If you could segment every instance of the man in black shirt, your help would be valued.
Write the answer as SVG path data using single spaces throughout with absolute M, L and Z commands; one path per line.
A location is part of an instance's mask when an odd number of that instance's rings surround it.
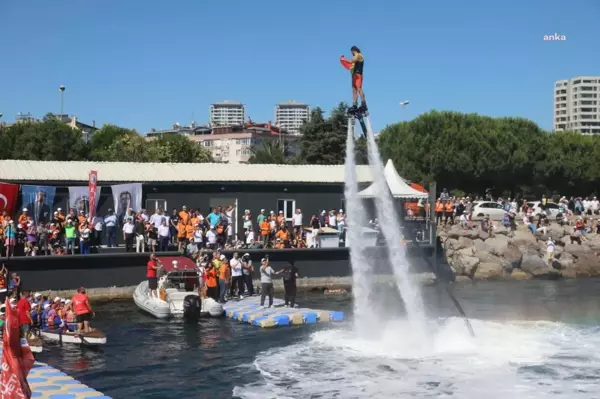
M 281 270 L 276 273 L 283 276 L 283 280 L 285 292 L 285 306 L 292 308 L 295 306 L 296 293 L 297 293 L 296 279 L 300 277 L 298 268 L 292 263 L 290 263 L 290 267 Z

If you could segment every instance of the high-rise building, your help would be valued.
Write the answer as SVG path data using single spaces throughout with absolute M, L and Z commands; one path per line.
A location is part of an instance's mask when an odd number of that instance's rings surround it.
M 210 122 L 212 126 L 223 126 L 242 125 L 245 120 L 245 106 L 238 102 L 227 101 L 211 104 L 210 109 Z
M 554 116 L 553 131 L 575 131 L 584 134 L 600 134 L 600 76 L 580 76 L 567 80 L 560 80 L 555 82 L 554 97 Z
M 290 101 L 278 104 L 275 107 L 275 125 L 288 131 L 293 134 L 300 134 L 300 128 L 304 122 L 308 120 L 310 116 L 310 107 L 309 105 L 290 100 Z

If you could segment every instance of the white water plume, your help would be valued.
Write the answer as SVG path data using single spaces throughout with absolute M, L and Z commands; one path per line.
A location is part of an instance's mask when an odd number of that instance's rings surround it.
M 388 252 L 388 256 L 396 281 L 397 287 L 405 304 L 408 320 L 418 336 L 425 338 L 427 333 L 423 304 L 419 285 L 410 274 L 409 267 L 400 224 L 397 215 L 393 198 L 385 178 L 384 168 L 370 123 L 369 119 L 365 118 L 367 130 L 367 137 L 368 157 L 373 177 L 375 190 L 374 197 L 377 216 L 381 230 L 385 239 Z
M 365 253 L 366 247 L 361 231 L 366 225 L 365 210 L 358 195 L 356 167 L 354 149 L 354 128 L 352 119 L 348 118 L 348 130 L 346 146 L 345 173 L 345 207 L 347 228 L 346 233 L 346 240 L 350 243 L 349 247 L 353 281 L 352 291 L 354 299 L 354 310 L 355 326 L 360 331 L 364 329 L 368 331 L 372 327 L 371 322 L 372 310 L 369 305 L 372 272 L 369 260 Z

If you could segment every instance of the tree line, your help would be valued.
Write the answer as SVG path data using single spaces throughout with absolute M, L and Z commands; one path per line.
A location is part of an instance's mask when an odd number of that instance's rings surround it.
M 59 161 L 80 161 L 84 160 L 101 161 L 146 162 L 212 162 L 212 155 L 208 150 L 184 136 L 176 135 L 167 135 L 156 139 L 148 140 L 132 129 L 128 129 L 109 124 L 105 125 L 94 133 L 88 143 L 85 142 L 81 131 L 73 128 L 49 114 L 44 117 L 41 122 L 20 122 L 6 127 L 0 127 L 0 159 Z
M 533 122 L 522 118 L 494 118 L 473 114 L 432 111 L 410 121 L 393 124 L 382 130 L 377 139 L 383 159 L 392 159 L 399 173 L 406 179 L 423 184 L 437 181 L 438 187 L 481 196 L 489 187 L 495 195 L 511 196 L 539 196 L 543 194 L 590 195 L 596 192 L 596 186 L 600 181 L 600 138 L 571 132 L 548 133 Z M 0 159 L 71 161 L 75 160 L 150 162 L 213 162 L 210 151 L 184 136 L 168 135 L 148 141 L 134 130 L 106 124 L 94 134 L 88 144 L 84 142 L 81 132 L 47 115 L 41 123 L 18 123 L 0 129 Z M 347 128 L 347 105 L 342 103 L 330 112 L 327 118 L 321 108 L 314 108 L 310 119 L 301 128 L 301 136 L 297 144 L 299 151 L 292 153 L 287 142 L 271 141 L 252 149 L 251 163 L 328 164 L 344 164 Z M 367 164 L 366 143 L 363 137 L 356 141 L 356 156 L 359 164 Z

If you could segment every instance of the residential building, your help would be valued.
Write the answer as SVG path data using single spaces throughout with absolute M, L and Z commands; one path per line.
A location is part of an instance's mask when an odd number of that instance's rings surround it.
M 221 126 L 242 125 L 245 120 L 245 106 L 238 102 L 234 102 L 227 100 L 222 102 L 211 104 L 210 109 L 210 122 L 211 126 Z
M 289 101 L 275 105 L 275 125 L 285 129 L 294 134 L 300 134 L 300 126 L 310 118 L 310 106 L 306 104 L 296 102 L 294 99 Z
M 580 76 L 567 80 L 562 80 L 556 81 L 554 91 L 554 116 L 553 131 L 575 131 L 584 134 L 600 134 L 600 76 Z
M 190 136 L 209 135 L 212 133 L 212 129 L 208 126 L 204 125 L 196 125 L 194 121 L 190 126 L 181 126 L 175 123 L 171 129 L 158 130 L 152 129 L 144 135 L 148 138 L 154 138 L 161 137 L 167 135 L 179 135 Z
M 278 141 L 285 144 L 290 155 L 296 154 L 300 150 L 297 136 L 291 135 L 284 131 L 269 124 L 249 124 L 229 126 L 213 127 L 211 135 L 204 135 L 190 136 L 189 138 L 210 150 L 215 161 L 218 162 L 234 164 L 247 163 L 252 155 L 252 147 L 260 147 L 265 143 L 269 141 Z
M 58 119 L 70 126 L 71 128 L 76 129 L 81 131 L 84 142 L 88 143 L 93 135 L 98 129 L 95 125 L 95 121 L 92 121 L 92 126 L 79 121 L 77 117 L 73 116 L 69 117 L 68 115 L 55 115 Z

